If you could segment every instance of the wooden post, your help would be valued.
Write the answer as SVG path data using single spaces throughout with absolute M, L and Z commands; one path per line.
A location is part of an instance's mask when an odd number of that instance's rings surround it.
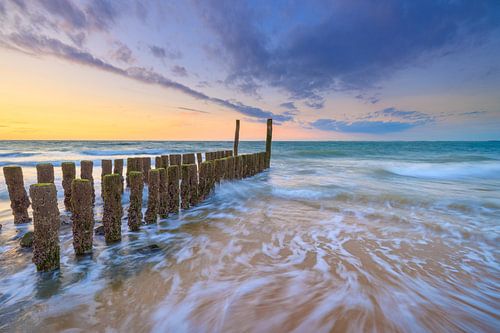
M 71 162 L 64 162 L 61 164 L 62 172 L 62 185 L 64 192 L 64 203 L 66 211 L 72 211 L 72 204 L 71 200 L 72 190 L 72 183 L 76 176 L 76 168 L 75 163 Z
M 142 170 L 144 178 L 144 182 L 147 183 L 148 183 L 149 172 L 151 169 L 151 158 L 149 157 L 143 157 L 141 158 L 142 162 Z
M 60 218 L 57 203 L 57 192 L 54 183 L 42 183 L 40 184 L 34 184 L 30 186 L 30 196 L 32 201 L 34 228 L 33 255 L 33 259 L 38 271 L 50 271 L 59 268 L 60 264 L 59 230 L 60 226 Z
M 233 148 L 234 156 L 238 156 L 239 137 L 240 124 L 240 120 L 236 120 L 235 136 L 234 140 L 234 144 Z
M 234 159 L 234 170 L 235 168 L 234 177 L 236 179 L 241 179 L 241 170 L 240 172 L 241 167 L 241 163 L 242 157 L 241 155 L 236 155 Z
M 172 165 L 167 168 L 168 192 L 168 213 L 177 214 L 179 211 L 179 179 L 180 171 L 178 165 Z
M 110 174 L 104 176 L 103 179 L 104 197 L 103 195 L 104 203 L 103 218 L 102 220 L 104 228 L 105 239 L 107 243 L 117 242 L 121 240 L 121 219 L 123 215 L 123 209 L 121 203 L 121 189 L 120 178 L 118 174 Z
M 130 185 L 129 174 L 133 171 L 138 171 L 136 170 L 135 169 L 135 159 L 133 158 L 127 158 L 127 162 L 126 177 L 126 186 L 129 187 Z
M 113 173 L 112 170 L 113 172 L 112 160 L 106 159 L 105 160 L 101 160 L 101 182 L 104 175 L 105 175 Z
M 170 157 L 170 165 L 176 165 L 180 166 L 182 161 L 181 159 L 181 155 L 179 154 L 171 154 Z
M 93 170 L 93 162 L 89 160 L 82 160 L 80 166 L 81 169 L 80 174 L 80 178 L 89 180 L 91 182 L 92 190 L 92 202 L 94 205 L 95 201 L 95 191 L 94 187 Z
M 140 230 L 140 226 L 142 222 L 143 215 L 142 213 L 143 191 L 144 184 L 143 183 L 143 176 L 141 171 L 132 171 L 129 173 L 130 195 L 130 202 L 128 210 L 128 225 L 130 231 L 136 231 Z
M 158 212 L 161 218 L 167 218 L 168 216 L 168 184 L 167 169 L 165 168 L 160 168 L 159 171 L 159 205 Z
M 222 180 L 223 170 L 223 165 L 224 167 L 223 160 L 221 159 L 216 159 L 214 162 L 215 169 L 214 170 L 214 179 L 216 183 L 218 183 Z
M 122 194 L 124 191 L 124 186 L 123 167 L 123 159 L 115 159 L 114 162 L 113 173 L 120 175 L 121 189 Z
M 149 178 L 148 194 L 147 209 L 145 215 L 145 222 L 148 224 L 153 224 L 157 222 L 157 220 L 159 209 L 159 195 L 160 177 L 160 173 L 159 169 L 150 169 L 148 180 Z
M 167 169 L 169 165 L 169 156 L 167 155 L 161 155 L 162 165 L 163 168 Z
M 158 169 L 163 167 L 163 162 L 161 156 L 156 156 L 155 159 L 155 168 Z
M 189 189 L 189 165 L 187 164 L 182 164 L 181 169 L 181 183 L 180 187 L 181 199 L 181 208 L 184 209 L 188 209 L 189 207 L 190 202 Z
M 54 183 L 54 168 L 52 164 L 48 163 L 40 163 L 36 165 L 37 175 L 37 182 L 40 183 Z
M 203 162 L 199 165 L 199 171 L 198 192 L 198 197 L 200 201 L 201 201 L 205 200 L 208 195 L 208 190 L 208 170 L 210 163 L 207 161 Z
M 182 154 L 182 164 L 195 164 L 195 154 L 193 153 Z
M 197 165 L 195 164 L 189 164 L 188 168 L 189 178 L 189 200 L 190 206 L 194 206 L 198 204 L 199 200 L 198 189 L 198 184 Z
M 92 187 L 90 181 L 85 179 L 73 179 L 71 186 L 72 222 L 73 242 L 74 251 L 76 255 L 81 255 L 92 252 L 94 220 L 92 202 Z
M 10 206 L 14 217 L 14 223 L 17 224 L 27 223 L 31 221 L 27 210 L 30 205 L 30 201 L 25 188 L 24 187 L 23 175 L 22 168 L 18 166 L 7 166 L 3 168 L 3 172 L 7 187 L 11 204 Z
M 215 164 L 213 160 L 212 159 L 209 163 L 207 170 L 207 185 L 206 196 L 207 196 L 214 190 L 215 186 L 215 174 L 214 176 L 215 170 Z
M 227 161 L 227 174 L 226 178 L 230 180 L 233 180 L 235 177 L 235 160 L 234 156 L 231 156 L 226 159 Z
M 266 168 L 269 168 L 270 166 L 271 154 L 272 134 L 272 119 L 267 119 L 267 126 L 266 145 Z
M 198 166 L 201 165 L 202 161 L 203 163 L 202 153 L 198 153 L 196 154 L 197 164 Z

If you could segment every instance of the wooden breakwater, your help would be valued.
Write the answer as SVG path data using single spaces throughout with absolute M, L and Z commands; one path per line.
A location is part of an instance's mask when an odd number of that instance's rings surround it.
M 237 119 L 233 150 L 163 155 L 154 157 L 154 169 L 151 157 L 131 157 L 126 159 L 126 172 L 123 176 L 124 159 L 101 160 L 101 194 L 103 201 L 102 229 L 106 243 L 120 242 L 121 238 L 122 217 L 127 213 L 127 223 L 130 231 L 140 231 L 141 225 L 157 223 L 158 218 L 165 218 L 180 211 L 195 206 L 209 197 L 218 183 L 251 177 L 270 167 L 272 132 L 272 119 L 267 120 L 266 151 L 244 154 L 238 153 L 240 123 Z M 58 207 L 53 164 L 41 163 L 36 166 L 38 183 L 30 185 L 28 193 L 25 189 L 22 168 L 18 166 L 5 166 L 3 171 L 9 194 L 15 224 L 27 223 L 31 221 L 27 210 L 31 204 L 33 211 L 33 260 L 38 271 L 48 271 L 58 269 L 60 264 L 59 230 L 61 221 Z M 61 162 L 64 209 L 71 215 L 74 253 L 78 255 L 92 253 L 95 219 L 93 209 L 95 202 L 95 196 L 93 170 L 93 161 L 83 160 L 80 164 L 80 178 L 76 178 L 76 162 Z M 122 194 L 128 190 L 130 200 L 126 212 L 122 206 Z M 143 208 L 143 189 L 147 186 L 147 205 Z M 141 212 L 146 207 L 145 214 Z

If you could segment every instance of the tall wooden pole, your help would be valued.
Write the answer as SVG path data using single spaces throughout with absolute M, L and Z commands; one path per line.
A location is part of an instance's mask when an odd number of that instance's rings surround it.
M 240 120 L 236 120 L 235 136 L 234 140 L 233 155 L 236 156 L 238 155 L 239 136 L 240 124 Z
M 267 126 L 266 145 L 266 168 L 269 168 L 270 166 L 271 153 L 272 133 L 272 119 L 267 119 Z

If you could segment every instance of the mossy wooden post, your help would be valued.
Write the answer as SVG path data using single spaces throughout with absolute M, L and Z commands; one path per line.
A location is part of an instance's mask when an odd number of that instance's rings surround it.
M 240 120 L 236 120 L 235 135 L 233 148 L 234 156 L 238 156 L 239 137 L 240 125 Z
M 210 163 L 207 161 L 203 162 L 199 165 L 199 170 L 198 191 L 198 198 L 200 202 L 204 200 L 205 200 L 208 195 L 209 191 L 209 187 L 208 170 Z
M 179 154 L 171 154 L 170 157 L 170 164 L 171 166 L 174 165 L 180 166 L 182 161 L 182 156 Z
M 82 160 L 80 166 L 81 170 L 80 171 L 80 178 L 89 180 L 91 182 L 92 190 L 92 202 L 94 205 L 95 201 L 95 191 L 94 187 L 93 170 L 93 162 L 89 160 Z
M 103 190 L 102 186 L 103 178 L 105 175 L 112 174 L 112 160 L 107 159 L 103 159 L 102 161 L 101 159 L 101 196 L 103 196 Z
M 155 159 L 155 168 L 158 169 L 163 167 L 163 165 L 162 161 L 161 156 L 156 156 Z
M 126 179 L 126 184 L 128 188 L 130 185 L 129 178 L 129 174 L 134 171 L 140 171 L 142 174 L 142 170 L 138 170 L 137 165 L 137 159 L 135 158 L 127 158 L 127 162 Z
M 195 164 L 195 154 L 193 153 L 187 153 L 182 155 L 182 164 Z
M 208 161 L 212 160 L 211 155 L 213 153 L 209 152 L 205 152 L 205 161 Z
M 39 183 L 30 186 L 30 196 L 32 201 L 34 229 L 33 254 L 33 261 L 36 266 L 38 271 L 49 271 L 60 268 L 60 255 L 59 236 L 60 218 L 57 203 L 57 192 L 54 183 Z
M 22 168 L 19 166 L 6 166 L 3 168 L 3 172 L 7 187 L 11 204 L 10 205 L 14 219 L 14 224 L 20 224 L 30 222 L 31 220 L 28 214 L 28 208 L 30 205 L 30 201 L 25 188 L 24 184 Z
M 61 164 L 62 172 L 62 185 L 64 193 L 64 203 L 66 211 L 72 211 L 71 194 L 72 196 L 72 183 L 76 176 L 76 168 L 75 163 L 71 162 L 64 162 Z
M 203 161 L 202 153 L 201 152 L 196 154 L 196 160 L 198 161 L 196 161 L 198 166 L 201 165 L 201 164 Z
M 103 221 L 105 239 L 107 243 L 117 242 L 121 240 L 121 221 L 123 214 L 123 209 L 121 203 L 121 189 L 120 178 L 118 174 L 111 174 L 103 176 L 104 200 Z
M 149 179 L 149 173 L 151 169 L 151 158 L 149 157 L 143 157 L 141 158 L 142 162 L 142 170 L 144 178 L 144 182 L 147 183 L 148 183 Z
M 172 165 L 167 168 L 168 192 L 168 213 L 175 214 L 179 213 L 179 179 L 180 171 L 178 165 Z
M 48 163 L 40 163 L 36 165 L 37 175 L 37 182 L 40 183 L 54 183 L 54 168 L 52 164 Z
M 215 162 L 212 160 L 208 162 L 209 164 L 207 167 L 207 184 L 206 184 L 208 188 L 206 190 L 206 196 L 207 196 L 214 190 L 215 186 Z
M 130 231 L 139 231 L 142 223 L 143 214 L 142 213 L 143 191 L 144 184 L 143 181 L 143 176 L 141 171 L 132 171 L 129 173 L 130 195 L 130 202 L 128 210 L 128 226 Z
M 241 179 L 240 173 L 241 155 L 238 155 L 234 157 L 234 178 L 237 179 Z
M 169 156 L 167 155 L 161 155 L 162 164 L 162 168 L 163 168 L 167 169 L 170 164 L 169 163 Z
M 121 189 L 122 194 L 124 191 L 124 186 L 123 167 L 123 159 L 115 159 L 114 162 L 113 173 L 120 175 Z
M 266 144 L 266 155 L 265 159 L 266 163 L 265 162 L 266 168 L 268 168 L 270 167 L 271 154 L 272 136 L 272 119 L 267 119 L 267 125 Z
M 71 186 L 72 219 L 73 243 L 73 247 L 76 255 L 81 255 L 92 252 L 93 236 L 94 220 L 92 202 L 92 187 L 90 181 L 86 179 L 74 179 Z
M 158 215 L 159 211 L 159 195 L 160 177 L 160 173 L 159 169 L 150 169 L 148 180 L 149 178 L 148 194 L 147 209 L 145 215 L 145 223 L 149 224 L 153 224 L 157 222 Z
M 225 153 L 225 157 L 229 157 L 233 156 L 233 151 L 231 150 L 226 150 Z
M 159 207 L 158 212 L 161 218 L 167 218 L 168 216 L 168 184 L 167 169 L 165 168 L 160 168 L 159 171 Z
M 181 169 L 181 187 L 180 185 L 181 192 L 180 190 L 181 198 L 181 208 L 184 209 L 188 209 L 190 206 L 190 195 L 189 168 L 189 164 L 182 164 Z
M 188 168 L 189 178 L 189 198 L 190 206 L 194 206 L 198 204 L 199 203 L 198 184 L 198 176 L 197 165 L 195 164 L 189 164 Z
M 231 156 L 227 158 L 227 171 L 228 173 L 226 178 L 230 180 L 236 179 L 235 178 L 235 160 L 234 156 Z
M 214 162 L 214 179 L 215 183 L 220 183 L 223 172 L 222 167 L 223 169 L 223 163 L 222 159 L 215 159 Z

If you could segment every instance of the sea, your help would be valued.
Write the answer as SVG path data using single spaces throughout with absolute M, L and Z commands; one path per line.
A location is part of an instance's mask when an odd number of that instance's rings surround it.
M 500 142 L 273 142 L 271 169 L 244 180 L 222 181 L 206 201 L 151 225 L 144 225 L 139 232 L 127 231 L 128 191 L 123 196 L 122 242 L 107 246 L 102 236 L 94 236 L 93 254 L 81 258 L 74 255 L 69 214 L 64 211 L 60 164 L 64 161 L 75 161 L 79 175 L 79 160 L 93 160 L 96 193 L 95 226 L 101 225 L 102 205 L 100 182 L 100 160 L 188 152 L 201 152 L 232 149 L 232 142 L 86 141 L 0 141 L 0 166 L 22 165 L 26 188 L 36 182 L 35 164 L 42 162 L 54 163 L 60 211 L 65 219 L 60 228 L 61 270 L 37 274 L 30 249 L 20 248 L 19 241 L 24 233 L 33 229 L 32 223 L 14 226 L 4 177 L 0 178 L 0 331 L 11 332 L 403 332 L 500 332 Z M 264 151 L 264 142 L 240 142 L 240 153 Z

